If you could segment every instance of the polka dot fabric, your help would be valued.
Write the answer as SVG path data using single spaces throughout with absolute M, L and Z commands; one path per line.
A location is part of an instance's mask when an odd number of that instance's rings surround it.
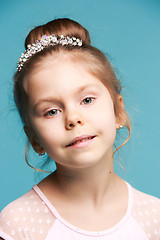
M 127 183 L 128 189 L 128 209 L 125 216 L 121 220 L 120 222 L 111 228 L 100 232 L 92 232 L 81 230 L 64 220 L 58 213 L 54 207 L 48 200 L 36 185 L 28 193 L 11 203 L 5 208 L 3 210 L 0 215 L 0 237 L 6 240 L 53 240 L 51 239 L 58 240 L 62 239 L 69 240 L 133 240 L 160 240 L 160 201 L 159 199 L 143 193 L 136 190 Z
M 160 240 L 160 200 L 154 197 L 151 197 L 151 196 L 140 192 L 134 189 L 134 195 L 133 193 L 134 198 L 133 215 L 136 220 L 140 225 L 145 232 L 148 238 L 148 239 L 155 240 Z
M 5 239 L 5 240 L 12 239 L 23 239 L 28 240 L 32 239 L 39 240 L 44 239 L 55 220 L 54 216 L 53 215 L 45 204 L 39 197 L 35 192 L 34 190 L 30 190 L 30 191 L 20 198 L 13 202 L 8 205 L 2 212 L 0 216 L 0 236 L 4 237 L 3 232 L 8 235 Z

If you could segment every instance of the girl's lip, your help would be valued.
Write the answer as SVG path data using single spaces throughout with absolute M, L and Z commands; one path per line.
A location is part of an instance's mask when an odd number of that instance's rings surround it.
M 96 137 L 95 135 L 83 135 L 78 137 L 77 137 L 72 140 L 68 145 L 65 146 L 68 147 L 77 147 L 75 146 L 79 147 L 77 146 L 83 146 L 89 143 L 92 139 Z

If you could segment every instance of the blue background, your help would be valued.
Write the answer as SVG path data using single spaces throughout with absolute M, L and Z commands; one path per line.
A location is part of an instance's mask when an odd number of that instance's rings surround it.
M 16 67 L 16 63 L 20 55 L 24 50 L 23 44 L 27 33 L 35 26 L 59 17 L 68 17 L 78 21 L 89 30 L 91 36 L 92 44 L 105 52 L 109 53 L 113 63 L 119 70 L 121 80 L 124 87 L 122 93 L 124 97 L 124 102 L 131 119 L 132 127 L 132 135 L 129 143 L 119 152 L 122 159 L 125 163 L 125 172 L 115 163 L 115 169 L 117 173 L 139 190 L 160 197 L 160 143 L 159 139 L 160 131 L 160 101 L 159 97 L 160 81 L 160 1 L 152 0 L 82 0 L 79 1 L 73 0 L 56 1 L 54 0 L 37 0 L 17 1 L 1 0 L 0 5 L 0 27 L 1 31 L 0 44 L 0 142 L 0 210 L 7 204 L 23 194 L 27 191 L 41 178 L 46 175 L 35 176 L 35 172 L 27 166 L 24 160 L 24 155 L 26 142 L 26 138 L 23 132 L 23 128 L 13 102 L 12 91 L 12 77 Z M 40 160 L 35 155 L 31 153 L 30 158 L 37 162 Z M 119 162 L 120 160 L 117 154 L 115 157 Z

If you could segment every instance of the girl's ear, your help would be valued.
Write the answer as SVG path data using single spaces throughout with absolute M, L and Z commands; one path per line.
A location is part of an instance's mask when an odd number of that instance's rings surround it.
M 41 153 L 45 153 L 44 149 L 43 148 L 38 141 L 31 131 L 28 126 L 24 126 L 24 131 L 33 148 L 36 153 L 41 154 Z
M 122 95 L 119 94 L 117 97 L 118 115 L 117 113 L 116 120 L 116 129 L 120 129 L 122 127 L 126 124 L 125 111 L 123 99 Z

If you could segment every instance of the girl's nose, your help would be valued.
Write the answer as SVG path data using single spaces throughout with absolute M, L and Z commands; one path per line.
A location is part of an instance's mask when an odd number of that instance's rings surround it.
M 65 126 L 67 130 L 71 130 L 72 129 L 78 125 L 83 125 L 83 121 L 80 115 L 72 111 L 71 111 L 66 118 Z
M 78 122 L 68 122 L 66 128 L 69 130 L 75 127 L 76 125 L 81 124 L 81 121 L 76 121 Z

